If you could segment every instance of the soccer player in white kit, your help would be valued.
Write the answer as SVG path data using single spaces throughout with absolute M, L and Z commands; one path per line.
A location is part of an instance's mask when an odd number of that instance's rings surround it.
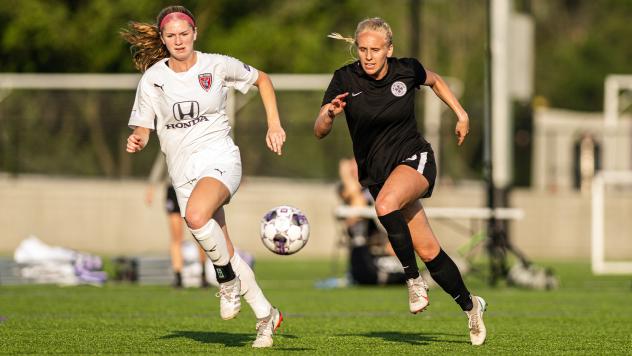
M 162 152 L 166 155 L 168 169 L 182 213 L 191 232 L 212 261 L 219 284 L 220 314 L 224 320 L 235 318 L 241 308 L 240 295 L 250 304 L 257 318 L 257 336 L 252 347 L 269 347 L 273 345 L 272 335 L 283 319 L 280 311 L 272 306 L 258 286 L 251 268 L 235 253 L 227 231 L 223 206 L 228 202 L 238 189 L 242 174 L 240 152 L 229 135 L 230 128 L 226 114 L 226 97 L 230 87 L 246 93 L 252 85 L 257 86 L 265 108 L 268 127 L 266 142 L 269 149 L 280 155 L 286 136 L 280 122 L 273 86 L 267 74 L 228 56 L 204 53 L 194 50 L 197 31 L 193 14 L 182 6 L 170 6 L 160 12 L 155 25 L 132 22 L 121 34 L 131 44 L 136 67 L 144 73 L 139 83 L 128 126 L 134 130 L 127 140 L 127 152 L 136 153 L 147 145 L 151 129 L 157 132 Z

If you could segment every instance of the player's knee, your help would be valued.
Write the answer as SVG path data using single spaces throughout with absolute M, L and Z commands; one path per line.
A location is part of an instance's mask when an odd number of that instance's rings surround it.
M 383 216 L 388 214 L 400 208 L 397 202 L 391 194 L 386 194 L 384 195 L 380 195 L 376 201 L 375 206 L 376 212 L 378 216 Z
M 440 247 L 437 243 L 437 245 L 433 244 L 433 245 L 426 248 L 421 249 L 421 252 L 418 248 L 417 252 L 421 260 L 425 263 L 429 262 L 435 259 L 439 253 L 440 251 Z
M 187 224 L 189 228 L 194 229 L 199 229 L 203 227 L 207 222 L 211 218 L 198 209 L 192 208 L 187 208 L 185 214 L 185 219 Z

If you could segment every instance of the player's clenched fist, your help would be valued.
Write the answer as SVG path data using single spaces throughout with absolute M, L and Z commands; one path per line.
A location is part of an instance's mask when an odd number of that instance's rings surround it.
M 145 140 L 139 135 L 133 133 L 128 137 L 127 142 L 126 151 L 130 153 L 133 153 L 141 151 L 145 146 L 146 144 L 146 140 Z

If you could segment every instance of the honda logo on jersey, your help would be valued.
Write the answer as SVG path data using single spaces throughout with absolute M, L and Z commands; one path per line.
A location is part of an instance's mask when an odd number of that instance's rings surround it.
M 173 105 L 173 114 L 174 118 L 178 121 L 191 120 L 195 119 L 199 117 L 199 103 L 194 101 L 185 101 L 183 102 L 178 102 Z
M 212 77 L 211 73 L 203 73 L 198 75 L 199 82 L 201 86 L 204 90 L 208 92 L 210 90 L 212 83 Z

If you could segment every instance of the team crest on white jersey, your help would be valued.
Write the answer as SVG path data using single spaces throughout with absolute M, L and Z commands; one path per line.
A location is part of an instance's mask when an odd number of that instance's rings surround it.
M 201 86 L 204 90 L 208 92 L 210 90 L 212 83 L 212 77 L 211 73 L 203 73 L 198 75 L 199 82 Z
M 392 84 L 391 89 L 392 94 L 397 97 L 401 97 L 405 95 L 407 91 L 406 85 L 402 82 L 401 81 L 397 81 Z

